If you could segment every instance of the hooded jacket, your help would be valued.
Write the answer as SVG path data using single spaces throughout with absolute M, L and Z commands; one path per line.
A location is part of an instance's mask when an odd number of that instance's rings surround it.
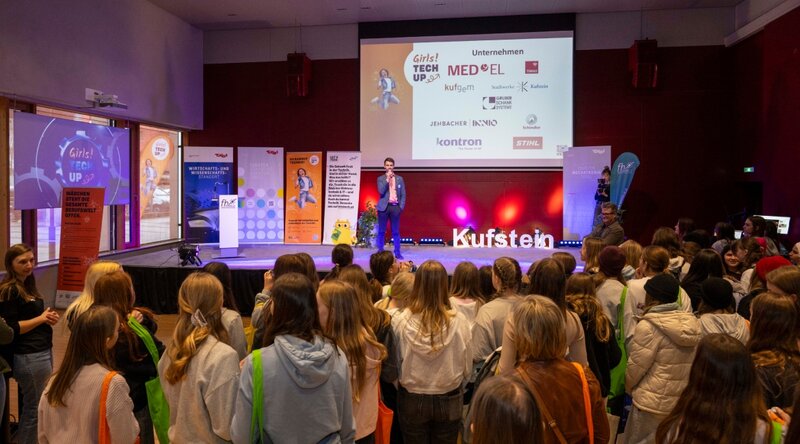
M 455 310 L 449 312 L 452 316 L 449 324 L 440 335 L 436 335 L 432 343 L 430 335 L 421 333 L 420 315 L 411 313 L 407 308 L 392 318 L 392 326 L 397 342 L 396 351 L 399 364 L 399 381 L 401 386 L 411 393 L 422 394 L 444 394 L 459 388 L 463 382 L 469 379 L 472 369 L 472 357 L 470 328 L 469 323 L 462 313 Z
M 316 336 L 312 343 L 290 335 L 278 335 L 272 345 L 262 348 L 263 394 L 264 435 L 266 443 L 352 443 L 355 439 L 355 431 L 348 363 L 344 353 L 329 341 Z M 253 354 L 246 358 L 242 370 L 231 429 L 231 438 L 234 443 L 249 443 L 253 396 Z
M 746 345 L 749 338 L 749 327 L 748 323 L 743 317 L 738 314 L 716 313 L 708 313 L 700 316 L 699 319 L 703 336 L 716 333 L 726 334 L 738 340 Z
M 653 306 L 636 326 L 629 348 L 629 355 L 626 376 L 626 389 L 632 394 L 633 404 L 642 411 L 658 415 L 668 415 L 673 408 L 686 385 L 697 345 L 701 338 L 701 324 L 693 314 L 681 311 L 676 303 Z

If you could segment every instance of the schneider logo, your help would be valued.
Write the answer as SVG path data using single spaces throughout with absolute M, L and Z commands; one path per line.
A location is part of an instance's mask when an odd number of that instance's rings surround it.
M 532 149 L 543 149 L 543 137 L 513 137 L 513 149 L 529 150 Z
M 444 83 L 444 91 L 448 92 L 452 91 L 462 93 L 475 90 L 475 85 L 464 85 L 456 83 L 449 85 Z
M 531 129 L 535 130 L 537 129 L 541 129 L 541 127 L 537 125 L 538 119 L 538 117 L 534 114 L 530 114 L 526 116 L 525 120 L 525 124 L 523 125 L 523 129 Z
M 525 61 L 525 74 L 538 74 L 539 72 L 539 61 Z
M 436 137 L 436 145 L 445 147 L 454 146 L 460 147 L 467 146 L 482 146 L 482 139 L 473 139 L 457 138 L 443 139 Z
M 482 105 L 484 110 L 497 110 L 512 109 L 512 96 L 489 96 L 487 97 L 483 97 Z

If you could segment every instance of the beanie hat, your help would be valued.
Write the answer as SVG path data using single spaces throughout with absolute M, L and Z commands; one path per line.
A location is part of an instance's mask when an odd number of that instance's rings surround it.
M 615 277 L 620 274 L 626 263 L 626 258 L 622 249 L 616 246 L 607 246 L 598 254 L 599 271 L 610 277 Z
M 726 279 L 715 277 L 709 277 L 701 284 L 702 290 L 702 302 L 706 305 L 714 309 L 724 309 L 732 307 L 735 303 L 732 286 Z
M 645 283 L 644 288 L 647 294 L 648 295 L 662 303 L 673 303 L 677 301 L 679 290 L 680 289 L 679 282 L 673 277 L 671 275 L 662 273 L 651 278 Z
M 755 272 L 761 280 L 762 282 L 766 282 L 766 275 L 770 272 L 780 267 L 792 265 L 791 262 L 781 256 L 770 256 L 761 259 L 756 263 Z

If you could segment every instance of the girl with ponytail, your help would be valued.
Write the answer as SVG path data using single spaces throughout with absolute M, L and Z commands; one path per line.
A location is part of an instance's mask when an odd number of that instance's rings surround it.
M 229 442 L 231 438 L 230 427 L 239 379 L 239 359 L 236 351 L 227 344 L 228 336 L 222 321 L 223 288 L 219 280 L 209 273 L 199 272 L 188 276 L 181 286 L 178 297 L 179 316 L 172 340 L 159 363 L 158 371 L 164 393 L 170 408 L 170 420 L 169 437 L 171 442 L 193 442 L 216 443 Z

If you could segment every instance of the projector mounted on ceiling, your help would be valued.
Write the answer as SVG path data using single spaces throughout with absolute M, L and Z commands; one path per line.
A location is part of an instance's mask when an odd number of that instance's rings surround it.
M 101 91 L 88 88 L 86 88 L 85 95 L 86 100 L 91 103 L 93 107 L 110 107 L 114 108 L 127 109 L 127 105 L 119 101 L 118 96 L 113 94 L 106 94 Z

